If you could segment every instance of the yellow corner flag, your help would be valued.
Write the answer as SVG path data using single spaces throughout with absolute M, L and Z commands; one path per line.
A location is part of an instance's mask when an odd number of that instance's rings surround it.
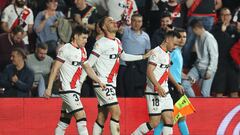
M 195 109 L 189 100 L 186 95 L 184 95 L 175 103 L 174 108 L 174 122 L 175 124 L 178 120 L 180 118 L 187 115 L 191 114 L 195 112 Z

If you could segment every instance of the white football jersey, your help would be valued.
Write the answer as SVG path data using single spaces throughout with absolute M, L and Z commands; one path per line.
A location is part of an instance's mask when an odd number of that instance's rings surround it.
M 80 93 L 80 87 L 79 89 L 80 84 L 79 81 L 82 71 L 82 64 L 84 64 L 87 60 L 87 56 L 86 51 L 84 47 L 80 48 L 77 48 L 72 45 L 73 44 L 67 43 L 62 47 L 60 48 L 57 56 L 57 60 L 61 62 L 63 62 L 63 64 L 60 69 L 60 78 L 62 89 L 63 91 L 74 90 L 75 90 Z
M 2 14 L 1 22 L 6 22 L 8 25 L 9 29 L 12 29 L 12 27 L 16 27 L 18 25 L 25 26 L 23 27 L 24 31 L 28 31 L 28 25 L 30 24 L 34 24 L 34 20 L 33 13 L 31 9 L 24 6 L 24 8 L 20 8 L 16 7 L 16 9 L 13 4 L 11 4 L 5 8 Z M 25 44 L 29 44 L 27 35 L 24 39 L 23 38 Z M 18 17 L 19 19 L 19 20 L 17 19 Z
M 133 14 L 133 13 L 138 11 L 135 1 L 136 0 L 107 0 L 106 3 L 107 6 L 109 11 L 109 16 L 113 17 L 115 19 L 113 20 L 119 21 L 123 18 L 122 17 L 127 21 L 127 24 L 130 24 L 131 18 L 131 17 Z
M 156 79 L 160 84 L 163 89 L 167 92 L 169 91 L 168 88 L 168 77 L 170 66 L 170 53 L 165 51 L 159 46 L 153 49 L 153 54 L 149 57 L 148 64 L 152 64 L 156 66 L 156 67 L 153 72 Z M 147 84 L 145 92 L 153 93 L 157 92 L 155 91 L 157 90 L 149 79 L 148 77 L 147 80 Z
M 98 57 L 98 59 L 96 63 L 94 64 L 93 68 L 101 81 L 104 83 L 112 83 L 115 87 L 116 85 L 116 79 L 119 67 L 120 56 L 122 52 L 122 45 L 120 40 L 116 38 L 115 39 L 105 38 L 107 37 L 103 37 L 96 42 L 92 52 L 92 54 Z

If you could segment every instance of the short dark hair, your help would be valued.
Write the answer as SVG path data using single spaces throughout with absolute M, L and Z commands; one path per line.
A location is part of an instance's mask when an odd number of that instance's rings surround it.
M 103 27 L 105 22 L 105 19 L 109 17 L 110 16 L 105 16 L 101 18 L 99 22 L 99 26 L 102 31 L 104 31 Z
M 180 38 L 182 36 L 179 34 L 180 33 L 175 30 L 170 30 L 172 31 L 168 31 L 165 35 L 165 38 L 171 37 L 175 37 Z
M 38 43 L 36 46 L 36 47 L 44 50 L 48 50 L 48 45 L 45 43 Z
M 195 28 L 204 28 L 203 24 L 201 23 L 203 22 L 198 19 L 193 19 L 190 23 L 190 27 Z
M 12 52 L 16 52 L 21 55 L 24 60 L 28 57 L 27 56 L 25 50 L 21 48 L 17 47 L 15 47 L 12 51 Z
M 46 4 L 52 2 L 58 2 L 58 0 L 45 0 L 45 2 Z
M 138 17 L 142 17 L 140 18 L 144 17 L 142 15 L 138 13 L 134 13 L 131 17 L 131 18 Z
M 186 32 L 186 30 L 182 28 L 174 28 L 175 31 L 179 33 L 184 32 Z
M 230 9 L 225 7 L 224 7 L 220 9 L 220 13 L 222 13 L 222 12 L 227 10 L 231 13 Z
M 76 26 L 73 30 L 71 38 L 75 37 L 73 36 L 75 35 L 88 34 L 89 34 L 89 31 L 84 27 L 80 26 Z
M 161 18 L 160 19 L 167 17 L 171 18 L 171 13 L 167 11 L 165 11 L 161 14 Z
M 24 32 L 23 28 L 19 25 L 17 26 L 12 29 L 12 33 L 15 35 L 20 32 L 23 33 L 24 33 Z
M 44 0 L 45 5 L 44 8 L 46 9 L 47 8 L 47 4 L 51 2 L 58 2 L 58 0 Z M 58 6 L 59 6 L 59 5 L 58 4 Z

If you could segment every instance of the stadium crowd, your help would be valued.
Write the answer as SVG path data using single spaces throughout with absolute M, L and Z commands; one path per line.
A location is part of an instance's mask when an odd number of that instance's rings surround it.
M 180 28 L 187 30 L 187 37 L 185 46 L 179 48 L 183 56 L 183 70 L 181 82 L 186 94 L 190 97 L 200 96 L 207 97 L 239 97 L 240 89 L 240 0 L 130 0 L 11 0 L 1 0 L 0 5 L 1 26 L 0 43 L 0 85 L 1 97 L 42 97 L 47 85 L 52 66 L 60 48 L 70 41 L 72 32 L 76 26 L 80 26 L 89 30 L 90 32 L 86 46 L 85 46 L 88 58 L 93 49 L 95 42 L 102 38 L 105 34 L 99 25 L 100 20 L 107 15 L 112 17 L 117 23 L 119 29 L 116 36 L 121 40 L 123 49 L 126 53 L 134 55 L 143 55 L 158 46 L 164 41 L 166 33 L 175 29 Z M 116 92 L 118 97 L 143 97 L 146 84 L 147 60 L 142 60 L 126 62 L 121 59 L 117 80 L 117 88 Z M 95 97 L 94 89 L 90 78 L 87 78 L 82 87 L 81 97 Z M 57 96 L 61 83 L 58 76 L 54 83 L 52 96 Z M 195 93 L 200 90 L 201 94 Z

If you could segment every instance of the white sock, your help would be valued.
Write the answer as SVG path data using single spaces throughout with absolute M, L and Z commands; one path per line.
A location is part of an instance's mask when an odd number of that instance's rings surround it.
M 101 135 L 103 130 L 104 126 L 100 125 L 97 121 L 94 123 L 93 131 L 93 135 Z
M 55 135 L 64 135 L 65 133 L 65 131 L 69 124 L 65 123 L 61 121 L 59 121 L 55 130 Z
M 164 124 L 163 131 L 163 135 L 172 135 L 173 133 L 173 128 L 172 130 L 173 125 L 168 124 Z
M 76 121 L 77 123 L 77 127 L 79 135 L 88 135 L 88 131 L 87 126 L 86 118 L 84 118 Z
M 119 121 L 115 120 L 111 118 L 110 122 L 110 126 L 111 134 L 114 135 L 120 135 L 120 128 Z
M 147 133 L 151 130 L 152 130 L 152 127 L 148 124 L 150 123 L 144 123 L 140 125 L 132 134 L 133 135 L 143 135 Z

